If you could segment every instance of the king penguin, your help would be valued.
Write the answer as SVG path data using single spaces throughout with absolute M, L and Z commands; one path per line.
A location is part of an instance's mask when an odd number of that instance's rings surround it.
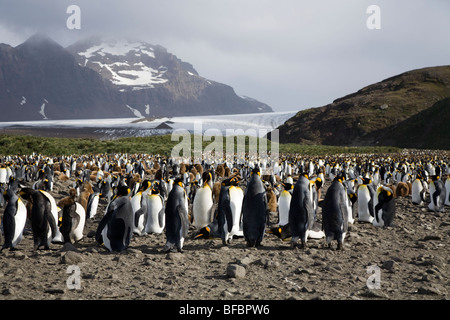
M 153 181 L 152 188 L 148 195 L 147 200 L 147 219 L 145 229 L 145 233 L 150 233 L 161 234 L 165 226 L 165 215 L 164 198 L 160 191 L 160 181 Z
M 103 243 L 107 250 L 117 252 L 123 251 L 128 247 L 132 237 L 133 217 L 133 213 L 130 199 L 129 197 L 130 189 L 125 186 L 119 186 L 117 193 L 110 203 L 106 213 L 100 222 L 97 229 L 96 236 L 96 240 L 99 244 Z
M 301 174 L 294 187 L 289 210 L 289 223 L 292 236 L 291 241 L 292 247 L 296 247 L 299 240 L 301 241 L 301 248 L 305 247 L 309 232 L 313 228 L 315 216 L 312 199 L 312 186 L 306 174 Z
M 420 176 L 416 176 L 418 177 L 413 181 L 412 185 L 411 190 L 412 203 L 416 205 L 421 205 L 425 202 L 426 189 L 423 184 L 424 184 L 424 182 Z
M 139 191 L 131 197 L 131 202 L 133 213 L 133 234 L 140 236 L 145 234 L 145 228 L 147 216 L 147 194 L 142 192 L 143 191 Z
M 358 222 L 366 222 L 371 223 L 374 217 L 373 208 L 373 197 L 375 193 L 371 184 L 371 180 L 367 178 L 363 178 L 363 182 L 359 185 L 357 190 L 358 208 Z
M 380 227 L 384 227 L 393 226 L 393 222 L 394 220 L 396 207 L 395 206 L 395 200 L 393 190 L 387 186 L 381 185 L 377 190 L 376 194 L 374 198 L 374 214 L 375 216 L 372 222 L 374 226 Z
M 278 199 L 278 214 L 279 216 L 278 221 L 278 225 L 281 227 L 285 226 L 289 221 L 289 211 L 294 185 L 289 183 L 283 183 L 284 190 L 280 193 L 280 195 Z
M 86 218 L 94 220 L 97 213 L 100 196 L 100 192 L 94 192 L 89 195 L 88 200 L 86 212 Z
M 432 181 L 431 181 L 429 189 L 430 195 L 430 202 L 428 208 L 432 211 L 438 212 L 442 212 L 444 211 L 444 207 L 446 191 L 445 186 L 443 182 L 438 175 L 434 175 L 432 176 L 431 177 Z
M 219 232 L 221 236 L 222 242 L 225 245 L 229 244 L 235 235 L 238 236 L 243 236 L 242 223 L 242 207 L 244 194 L 241 188 L 237 185 L 239 180 L 238 176 L 234 176 L 223 181 L 220 191 L 218 203 L 217 219 Z M 215 229 L 210 227 L 211 231 Z
M 165 218 L 166 242 L 163 248 L 163 252 L 168 252 L 173 251 L 175 246 L 178 252 L 182 252 L 184 241 L 187 236 L 189 227 L 188 212 L 188 199 L 181 178 L 177 178 L 174 182 L 173 186 L 168 196 L 165 208 Z
M 50 202 L 51 214 L 50 218 L 51 217 L 53 218 L 55 225 L 58 225 L 59 220 L 58 207 L 56 203 L 55 198 L 48 192 L 43 190 L 39 190 L 48 200 Z M 54 243 L 62 243 L 63 241 L 63 237 L 59 229 L 60 228 L 56 228 L 55 233 L 53 236 L 52 241 Z
M 11 189 L 7 189 L 4 193 L 5 199 L 8 203 L 3 214 L 2 224 L 3 228 L 4 238 L 4 243 L 1 249 L 9 248 L 11 251 L 16 249 L 16 246 L 21 242 L 23 235 L 23 230 L 24 230 L 27 217 L 27 212 L 26 207 L 18 195 Z
M 79 241 L 83 238 L 83 234 L 86 217 L 86 213 L 84 209 L 80 204 L 75 201 L 76 195 L 76 189 L 71 189 L 69 193 L 69 197 L 65 198 L 58 202 L 58 206 L 62 208 L 62 219 L 60 229 L 61 235 L 62 233 L 64 243 L 71 242 L 69 243 L 74 243 Z
M 195 228 L 199 230 L 212 222 L 213 204 L 213 198 L 211 186 L 212 174 L 208 171 L 203 171 L 202 178 L 203 186 L 197 190 L 193 202 L 192 207 L 192 211 L 193 219 L 192 223 Z
M 48 250 L 53 236 L 56 236 L 57 223 L 53 217 L 51 204 L 47 197 L 40 191 L 29 188 L 21 188 L 20 194 L 22 197 L 31 203 L 31 213 L 30 217 L 34 243 L 33 250 L 35 251 L 39 249 L 39 247 L 44 246 L 44 249 Z
M 348 230 L 348 219 L 349 215 L 347 203 L 348 199 L 347 193 L 342 181 L 342 177 L 336 176 L 327 191 L 323 201 L 322 214 L 322 221 L 326 242 L 331 248 L 331 240 L 337 240 L 337 250 L 343 249 L 343 245 L 346 234 Z
M 269 215 L 268 205 L 265 187 L 260 177 L 260 171 L 259 166 L 255 166 L 252 171 L 250 179 L 247 186 L 243 201 L 242 212 L 243 234 L 248 247 L 256 247 L 260 246 L 264 236 L 265 230 Z

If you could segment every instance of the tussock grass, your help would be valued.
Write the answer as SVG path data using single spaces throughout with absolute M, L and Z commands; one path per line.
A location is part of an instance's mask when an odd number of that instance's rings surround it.
M 171 135 L 123 138 L 114 140 L 106 140 L 75 138 L 54 138 L 31 136 L 9 135 L 0 135 L 0 155 L 29 155 L 35 153 L 50 156 L 56 156 L 90 154 L 101 154 L 124 153 L 137 154 L 141 153 L 150 154 L 159 154 L 163 156 L 170 156 L 173 148 L 184 141 L 181 139 L 173 141 Z M 296 154 L 312 156 L 334 155 L 345 153 L 350 153 L 359 154 L 363 153 L 376 154 L 395 153 L 400 151 L 401 149 L 393 147 L 373 147 L 369 146 L 363 147 L 330 146 L 318 145 L 303 145 L 290 143 L 278 145 L 279 152 L 285 154 Z M 219 147 L 222 142 L 225 154 L 227 137 L 217 140 L 215 138 L 190 136 L 191 150 L 194 151 L 194 140 L 196 137 L 202 141 L 202 150 L 210 146 L 214 143 Z M 256 141 L 248 137 L 235 137 L 233 143 L 236 152 L 239 148 L 249 151 L 249 145 Z M 259 143 L 265 143 L 269 152 L 271 149 L 271 143 L 264 139 L 260 139 Z

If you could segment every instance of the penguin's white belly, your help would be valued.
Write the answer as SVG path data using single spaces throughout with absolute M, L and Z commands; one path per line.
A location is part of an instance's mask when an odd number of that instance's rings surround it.
M 423 187 L 421 182 L 419 180 L 415 180 L 412 185 L 411 191 L 412 201 L 414 204 L 418 204 L 418 205 L 422 204 L 421 192 L 423 191 Z
M 447 178 L 446 182 L 445 183 L 446 193 L 445 200 L 444 204 L 448 206 L 450 206 L 450 178 Z
M 158 215 L 163 207 L 162 201 L 159 195 L 149 195 L 147 205 L 147 222 L 145 228 L 145 233 L 154 233 L 161 234 L 164 228 L 165 220 L 166 219 L 162 219 L 162 225 L 159 224 L 159 219 Z
M 430 202 L 428 208 L 433 211 L 435 211 L 436 205 L 436 203 L 434 203 L 433 195 L 436 191 L 436 189 L 434 183 L 432 183 L 431 182 L 429 191 L 430 197 Z M 439 202 L 439 197 L 437 197 L 437 201 Z
M 144 228 L 143 222 L 144 220 L 144 215 L 141 215 L 138 222 L 137 227 L 135 224 L 135 215 L 136 213 L 141 207 L 142 193 L 136 193 L 132 198 L 130 202 L 131 202 L 132 209 L 133 213 L 133 222 L 132 224 L 133 228 L 133 233 L 135 233 L 141 235 L 142 232 Z
M 14 248 L 15 247 L 19 244 L 22 239 L 23 235 L 23 232 L 25 225 L 27 217 L 27 212 L 26 207 L 22 201 L 18 199 L 17 206 L 18 206 L 17 211 L 15 217 L 15 226 L 14 235 L 12 240 L 12 244 Z
M 193 224 L 197 229 L 201 229 L 211 223 L 211 212 L 213 205 L 212 192 L 209 187 L 204 187 L 199 189 L 196 194 L 194 200 L 192 209 L 193 215 Z
M 243 236 L 243 232 L 241 223 L 240 218 L 241 220 L 241 215 L 243 200 L 243 192 L 241 188 L 232 187 L 231 186 L 229 190 L 230 202 L 230 206 L 232 214 L 233 220 L 233 226 L 230 232 L 230 236 L 236 235 L 239 236 Z
M 83 237 L 83 232 L 85 224 L 86 214 L 84 209 L 82 205 L 77 202 L 76 203 L 76 212 L 79 216 L 79 222 L 75 229 L 74 229 L 72 233 L 71 238 L 76 242 L 82 239 Z
M 99 202 L 99 196 L 95 196 L 92 202 L 90 209 L 89 215 L 91 219 L 95 219 L 94 218 L 97 213 L 98 206 Z
M 371 223 L 373 219 L 373 218 L 370 214 L 369 207 L 370 195 L 369 191 L 366 186 L 362 188 L 360 187 L 358 190 L 358 220 L 363 222 L 367 222 Z
M 280 196 L 279 199 L 278 203 L 279 219 L 278 225 L 281 226 L 288 224 L 289 212 L 290 204 L 292 196 L 291 195 L 288 191 L 283 191 Z
M 350 200 L 347 200 L 346 207 L 347 205 L 348 219 L 348 223 L 350 224 L 354 224 L 353 211 L 352 204 L 351 206 Z

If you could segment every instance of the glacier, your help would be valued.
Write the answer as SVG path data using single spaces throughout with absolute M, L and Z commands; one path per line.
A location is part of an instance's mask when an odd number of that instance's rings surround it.
M 9 122 L 0 122 L 0 129 L 10 127 L 16 127 L 53 128 L 56 130 L 59 128 L 79 129 L 86 128 L 94 128 L 112 136 L 117 135 L 124 136 L 147 136 L 165 134 L 169 134 L 177 130 L 186 130 L 192 133 L 200 133 L 199 130 L 204 134 L 210 132 L 213 136 L 218 129 L 224 136 L 239 130 L 243 130 L 248 135 L 254 134 L 258 135 L 262 132 L 269 132 L 277 128 L 290 118 L 296 114 L 296 112 L 288 111 L 279 111 L 281 112 L 238 114 L 201 116 L 167 117 L 157 119 L 141 117 L 141 114 L 135 114 L 139 117 L 129 118 L 89 119 L 61 120 L 19 121 Z M 158 127 L 163 127 L 163 129 L 158 129 Z

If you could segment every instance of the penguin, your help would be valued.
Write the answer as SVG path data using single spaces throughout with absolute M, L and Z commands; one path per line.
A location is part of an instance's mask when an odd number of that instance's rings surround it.
M 196 232 L 193 238 L 196 240 L 199 239 L 221 239 L 223 233 L 220 232 L 219 227 L 218 219 L 214 219 L 213 222 L 199 230 L 200 231 Z
M 348 197 L 347 201 L 348 213 L 348 223 L 350 224 L 354 224 L 355 218 L 355 204 L 357 201 L 357 194 L 354 190 L 350 188 L 346 188 L 347 195 Z
M 242 207 L 244 195 L 243 190 L 238 186 L 239 178 L 238 176 L 234 176 L 223 181 L 219 196 L 217 214 L 217 223 L 220 236 L 224 245 L 230 244 L 234 236 L 243 236 L 242 223 Z M 214 230 L 211 226 L 210 229 Z
M 412 203 L 416 205 L 421 205 L 424 203 L 425 199 L 426 190 L 424 187 L 422 179 L 418 177 L 413 181 L 411 191 L 412 200 Z
M 30 217 L 33 236 L 33 250 L 36 251 L 43 245 L 45 250 L 48 250 L 53 237 L 56 235 L 57 225 L 52 213 L 52 206 L 49 199 L 40 191 L 29 188 L 22 188 L 20 192 L 21 197 L 25 199 L 31 203 L 31 213 Z
M 4 236 L 4 243 L 1 249 L 9 248 L 11 251 L 16 250 L 17 245 L 21 242 L 23 235 L 23 230 L 24 230 L 27 217 L 27 212 L 26 207 L 19 196 L 11 189 L 7 189 L 4 193 L 5 200 L 7 201 L 7 205 L 4 211 L 3 215 L 2 224 Z
M 445 185 L 446 193 L 445 200 L 444 204 L 448 206 L 450 206 L 450 175 L 448 175 L 446 180 Z
M 374 191 L 370 179 L 363 178 L 363 182 L 359 185 L 357 190 L 358 208 L 358 222 L 366 222 L 371 223 L 374 217 L 373 208 L 373 201 Z
M 293 191 L 294 185 L 289 183 L 283 183 L 284 190 L 280 193 L 280 195 L 278 199 L 278 226 L 281 227 L 289 223 L 289 209 Z
M 342 177 L 336 176 L 327 191 L 323 201 L 322 212 L 322 224 L 325 235 L 326 242 L 330 248 L 332 240 L 337 240 L 337 249 L 339 250 L 343 249 L 343 245 L 346 234 L 348 230 L 348 219 L 349 215 L 347 203 L 348 196 L 344 186 L 342 183 Z
M 133 217 L 133 212 L 129 195 L 131 190 L 125 186 L 120 186 L 117 193 L 111 201 L 106 212 L 106 213 L 98 225 L 96 233 L 96 241 L 101 244 L 103 243 L 106 249 L 111 252 L 120 252 L 128 248 L 130 242 L 132 237 Z
M 212 174 L 208 171 L 204 171 L 202 175 L 203 186 L 196 191 L 195 197 L 193 201 L 192 208 L 192 213 L 193 219 L 192 223 L 195 228 L 199 230 L 212 222 L 213 200 L 213 196 L 211 186 Z
M 95 219 L 95 217 L 97 213 L 100 196 L 100 192 L 95 192 L 91 194 L 90 193 L 88 200 L 86 212 L 86 218 L 91 220 Z
M 431 211 L 438 212 L 443 212 L 444 210 L 445 197 L 446 193 L 446 189 L 444 184 L 442 180 L 440 180 L 440 177 L 436 175 L 432 175 L 431 177 L 432 181 L 431 181 L 429 190 L 430 194 L 430 202 L 428 206 L 428 207 Z
M 140 236 L 145 234 L 145 228 L 147 217 L 147 193 L 144 194 L 142 191 L 139 191 L 131 197 L 131 202 L 133 213 L 133 234 Z
M 71 189 L 69 193 L 69 197 L 65 198 L 58 202 L 58 206 L 62 208 L 62 219 L 60 229 L 61 235 L 62 233 L 64 243 L 74 243 L 80 241 L 83 237 L 83 233 L 86 217 L 86 213 L 84 209 L 80 204 L 75 201 L 76 197 L 76 189 Z
M 260 246 L 264 236 L 265 230 L 269 215 L 268 204 L 265 187 L 261 179 L 259 166 L 255 166 L 251 174 L 249 182 L 248 182 L 242 205 L 242 218 L 243 234 L 248 247 L 256 247 Z
M 58 207 L 54 198 L 51 194 L 43 190 L 39 190 L 48 200 L 50 202 L 51 214 L 51 218 L 53 218 L 55 225 L 58 225 L 59 220 Z M 52 241 L 54 243 L 61 243 L 63 242 L 63 238 L 62 234 L 59 229 L 60 228 L 56 228 L 55 233 L 53 236 Z
M 152 185 L 152 191 L 147 195 L 147 218 L 145 226 L 145 233 L 150 233 L 161 234 L 165 226 L 165 214 L 164 199 L 160 192 L 159 186 L 159 182 L 155 181 Z
M 312 200 L 312 186 L 306 174 L 302 174 L 297 181 L 293 191 L 289 211 L 289 223 L 292 235 L 291 244 L 294 249 L 297 245 L 299 240 L 301 241 L 301 248 L 305 247 L 308 236 L 310 231 L 313 227 L 315 218 L 315 213 Z
M 393 191 L 391 188 L 381 185 L 383 186 L 378 187 L 376 194 L 374 198 L 374 214 L 375 216 L 372 222 L 374 226 L 380 227 L 384 227 L 393 226 L 393 223 L 395 215 L 395 200 Z
M 179 177 L 174 182 L 171 190 L 168 196 L 165 207 L 165 226 L 166 242 L 163 248 L 163 252 L 175 251 L 175 247 L 178 252 L 183 252 L 184 239 L 187 237 L 189 225 L 188 214 L 188 201 L 183 182 Z

